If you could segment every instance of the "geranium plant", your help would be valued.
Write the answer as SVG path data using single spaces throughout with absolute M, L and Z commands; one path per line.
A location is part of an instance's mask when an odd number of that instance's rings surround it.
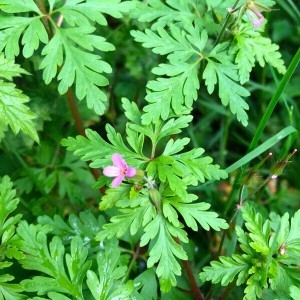
M 273 1 L 143 0 L 0 0 L 0 179 L 0 233 L 2 237 L 0 247 L 0 291 L 0 299 L 262 299 L 297 299 L 300 285 L 299 253 L 300 245 L 299 183 L 294 180 L 299 160 L 296 147 L 299 113 L 297 106 L 300 50 L 296 48 L 300 33 L 292 30 L 299 24 L 300 11 L 293 2 Z M 280 21 L 285 24 L 287 33 L 283 31 Z

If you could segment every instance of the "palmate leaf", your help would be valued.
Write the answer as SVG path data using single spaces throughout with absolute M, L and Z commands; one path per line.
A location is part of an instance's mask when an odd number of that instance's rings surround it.
M 116 18 L 122 17 L 124 12 L 127 12 L 135 6 L 135 1 L 125 1 L 121 2 L 120 0 L 107 1 L 86 0 L 71 0 L 66 2 L 60 7 L 54 9 L 55 2 L 48 0 L 50 10 L 47 18 L 52 27 L 53 36 L 48 42 L 48 34 L 42 21 L 41 20 L 44 16 L 33 0 L 28 0 L 13 2 L 4 0 L 0 0 L 0 6 L 5 12 L 10 13 L 33 12 L 35 16 L 29 17 L 3 16 L 0 20 L 0 29 L 2 29 L 0 37 L 0 51 L 4 49 L 7 56 L 12 58 L 20 53 L 19 44 L 19 39 L 23 47 L 23 53 L 24 57 L 30 57 L 39 47 L 41 42 L 47 45 L 41 50 L 44 57 L 39 68 L 44 69 L 43 74 L 43 78 L 46 84 L 50 83 L 56 75 L 59 82 L 58 88 L 59 94 L 65 94 L 74 83 L 76 95 L 79 100 L 86 99 L 88 107 L 92 109 L 98 114 L 103 114 L 106 108 L 105 103 L 107 99 L 106 95 L 101 89 L 101 87 L 108 85 L 108 79 L 101 73 L 111 73 L 111 69 L 110 65 L 102 60 L 100 56 L 93 53 L 95 50 L 106 51 L 113 51 L 115 46 L 105 41 L 105 38 L 93 34 L 95 30 L 91 23 L 97 22 L 102 25 L 108 25 L 103 13 L 108 14 Z M 52 13 L 61 13 L 69 27 L 58 27 L 55 19 L 52 19 Z
M 56 235 L 48 245 L 46 233 L 52 229 L 46 226 L 39 226 L 29 225 L 23 220 L 16 231 L 23 241 L 22 250 L 27 253 L 26 258 L 19 261 L 25 269 L 34 270 L 41 272 L 42 276 L 36 276 L 31 279 L 26 279 L 21 282 L 27 292 L 36 292 L 40 295 L 48 294 L 49 299 L 56 299 L 48 292 L 56 292 L 60 294 L 67 294 L 79 299 L 83 299 L 82 290 L 82 285 L 87 271 L 91 265 L 91 261 L 87 261 L 88 249 L 83 246 L 83 241 L 78 237 L 73 238 L 71 243 L 70 252 L 65 254 L 65 249 L 60 238 Z
M 12 60 L 4 58 L 3 54 L 0 54 L 0 114 L 1 122 L 5 124 L 10 126 L 14 133 L 17 134 L 20 130 L 31 137 L 37 142 L 39 142 L 38 135 L 32 121 L 36 117 L 24 103 L 26 103 L 30 100 L 27 96 L 23 94 L 21 90 L 17 89 L 15 85 L 11 82 L 1 80 L 1 77 L 11 81 L 13 77 L 22 75 L 20 73 L 28 73 L 23 70 L 17 65 Z
M 154 219 L 144 228 L 145 232 L 141 239 L 141 246 L 147 245 L 150 240 L 154 240 L 154 244 L 150 247 L 149 258 L 147 262 L 147 267 L 150 268 L 157 263 L 156 273 L 159 278 L 161 290 L 164 292 L 168 292 L 171 288 L 171 287 L 176 285 L 176 275 L 181 275 L 181 267 L 176 258 L 186 260 L 187 256 L 181 245 L 175 242 L 174 237 L 179 239 L 182 242 L 187 243 L 188 241 L 186 232 L 179 227 L 175 227 L 168 222 L 162 215 L 157 215 L 155 219 Z
M 149 104 L 144 107 L 144 113 L 142 116 L 142 121 L 144 124 L 155 123 L 161 118 L 165 120 L 169 117 L 172 109 L 174 110 L 175 114 L 181 114 L 186 108 L 190 109 L 192 105 L 193 101 L 197 99 L 198 94 L 197 92 L 200 86 L 198 78 L 198 70 L 199 66 L 196 64 L 179 63 L 176 65 L 168 64 L 162 64 L 158 67 L 152 70 L 154 74 L 165 75 L 173 74 L 173 77 L 167 78 L 158 78 L 157 80 L 148 82 L 147 87 L 150 90 L 145 98 Z
M 257 61 L 261 67 L 264 67 L 266 63 L 267 63 L 277 69 L 280 74 L 284 74 L 286 70 L 280 52 L 278 51 L 279 47 L 275 44 L 274 45 L 269 38 L 263 37 L 259 31 L 253 29 L 252 25 L 248 23 L 242 24 L 239 28 L 239 32 L 235 35 L 236 41 L 232 46 L 230 51 L 236 55 L 235 61 L 238 66 L 239 77 L 242 84 L 248 81 L 250 76 L 250 73 L 256 62 Z
M 134 31 L 131 32 L 137 41 L 142 42 L 144 47 L 153 48 L 153 52 L 163 55 L 168 54 L 167 58 L 170 62 L 167 64 L 161 64 L 151 71 L 155 74 L 161 76 L 155 80 L 149 81 L 147 85 L 148 89 L 146 99 L 149 104 L 143 108 L 145 113 L 141 116 L 143 124 L 156 123 L 161 117 L 164 121 L 169 117 L 172 110 L 178 115 L 182 114 L 185 110 L 190 109 L 193 103 L 198 98 L 198 90 L 200 86 L 198 76 L 199 62 L 202 61 L 198 59 L 202 52 L 207 40 L 207 35 L 206 30 L 200 37 L 198 23 L 195 23 L 195 26 L 190 25 L 190 31 L 186 32 L 174 25 L 170 25 L 169 31 L 159 27 L 156 33 L 150 30 L 144 32 Z
M 118 247 L 112 245 L 108 245 L 104 251 L 100 251 L 97 255 L 98 276 L 94 271 L 90 270 L 87 273 L 87 284 L 95 300 L 102 299 L 112 300 L 115 299 L 131 299 L 130 296 L 134 291 L 134 285 L 133 281 L 128 281 L 124 285 L 123 280 L 126 274 L 127 268 L 128 267 L 120 265 L 120 251 Z
M 100 90 L 99 86 L 106 86 L 109 82 L 101 73 L 111 73 L 111 67 L 105 62 L 100 59 L 100 56 L 87 52 L 96 49 L 103 51 L 110 51 L 114 49 L 113 45 L 106 42 L 104 38 L 90 34 L 94 32 L 95 28 L 90 26 L 70 28 L 62 28 L 56 27 L 56 34 L 44 48 L 42 53 L 45 57 L 42 61 L 40 67 L 43 71 L 43 78 L 46 84 L 50 83 L 52 79 L 56 76 L 59 67 L 61 66 L 58 76 L 59 83 L 58 90 L 60 94 L 66 93 L 69 87 L 74 83 L 76 84 L 76 95 L 80 101 L 85 97 L 88 107 L 94 109 L 96 113 L 103 114 L 105 107 L 106 95 Z

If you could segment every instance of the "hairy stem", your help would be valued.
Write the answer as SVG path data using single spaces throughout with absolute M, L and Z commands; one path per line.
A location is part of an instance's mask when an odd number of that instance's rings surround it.
M 221 40 L 228 25 L 231 18 L 231 12 L 228 12 L 227 16 L 226 17 L 225 21 L 219 34 L 215 43 L 216 46 Z M 234 10 L 238 4 L 239 2 L 239 0 L 236 0 L 232 8 L 230 9 L 233 10 Z
M 204 300 L 204 298 L 201 293 L 199 289 L 193 273 L 191 266 L 189 261 L 181 261 L 182 266 L 184 270 L 188 280 L 191 287 L 191 292 L 194 296 L 194 299 L 199 300 Z
M 198 285 L 195 278 L 189 261 L 185 260 L 182 260 L 181 263 L 183 269 L 185 273 L 189 283 L 191 287 L 191 292 L 193 295 L 195 300 L 204 300 L 204 298 L 201 293 L 198 287 Z M 179 244 L 181 244 L 180 240 L 178 238 L 174 238 L 175 242 Z

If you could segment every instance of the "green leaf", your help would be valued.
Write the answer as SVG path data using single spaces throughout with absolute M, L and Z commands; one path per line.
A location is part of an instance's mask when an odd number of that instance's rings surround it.
M 199 203 L 189 204 L 178 201 L 179 202 L 171 202 L 170 204 L 175 207 L 182 216 L 188 227 L 192 228 L 194 231 L 198 231 L 197 221 L 205 230 L 209 230 L 209 227 L 213 228 L 213 229 L 218 231 L 221 229 L 227 229 L 228 225 L 225 220 L 218 218 L 217 213 L 208 211 L 210 204 L 203 202 Z
M 72 151 L 75 156 L 81 156 L 82 161 L 87 161 L 92 160 L 94 161 L 93 166 L 98 167 L 111 164 L 111 158 L 105 158 L 105 156 L 113 154 L 116 150 L 114 147 L 102 139 L 98 133 L 90 129 L 86 129 L 86 137 L 81 136 L 77 136 L 75 139 L 70 137 L 61 141 L 61 144 L 66 147 L 68 151 Z
M 270 275 L 274 278 L 270 278 L 270 287 L 275 291 L 282 292 L 286 292 L 287 288 L 293 285 L 299 286 L 300 282 L 300 270 L 296 268 L 298 267 L 292 266 L 288 266 L 278 261 L 273 261 L 272 266 L 271 264 Z
M 186 191 L 187 187 L 181 178 L 188 175 L 184 171 L 184 169 L 176 167 L 175 164 L 175 160 L 170 156 L 161 156 L 156 158 L 149 163 L 147 167 L 148 175 L 154 177 L 158 176 L 159 180 L 163 183 L 167 183 L 170 187 L 172 191 L 173 191 L 181 197 L 184 198 L 187 193 Z
M 142 115 L 136 103 L 135 102 L 131 102 L 126 98 L 123 97 L 121 100 L 122 101 L 122 105 L 124 109 L 124 113 L 129 121 L 131 121 L 136 124 L 141 124 L 141 115 Z
M 169 54 L 168 58 L 174 56 L 174 52 L 181 52 L 181 60 L 185 61 L 194 54 L 195 54 L 195 50 L 191 46 L 187 39 L 182 33 L 178 27 L 174 25 L 170 25 L 170 33 L 161 27 L 157 28 L 157 33 L 149 29 L 146 29 L 144 34 L 142 31 L 133 30 L 129 33 L 134 37 L 135 41 L 142 43 L 142 46 L 146 48 L 152 48 L 153 53 L 163 55 Z M 176 70 L 170 71 L 172 73 Z
M 43 71 L 43 78 L 48 85 L 58 72 L 58 67 L 61 67 L 58 76 L 59 83 L 58 90 L 60 94 L 65 94 L 70 86 L 74 83 L 76 84 L 75 92 L 79 100 L 86 98 L 88 108 L 94 109 L 97 114 L 103 114 L 105 109 L 106 95 L 100 90 L 99 86 L 107 86 L 108 80 L 100 73 L 111 73 L 111 67 L 105 62 L 101 60 L 100 56 L 87 52 L 96 49 L 103 51 L 110 51 L 114 49 L 112 45 L 106 42 L 104 38 L 92 34 L 96 28 L 89 26 L 82 26 L 71 28 L 55 28 L 56 32 L 54 36 L 44 48 L 42 53 L 45 57 L 42 61 L 40 67 Z M 81 46 L 85 51 L 80 48 Z
M 134 279 L 135 285 L 142 285 L 142 287 L 140 291 L 141 299 L 146 299 L 153 300 L 157 299 L 157 282 L 154 270 L 152 268 L 146 270 L 140 274 Z
M 10 281 L 14 280 L 14 276 L 3 273 L 3 269 L 8 268 L 14 264 L 7 259 L 20 259 L 26 257 L 20 250 L 20 240 L 15 233 L 15 227 L 21 218 L 20 214 L 9 216 L 15 211 L 20 200 L 16 196 L 16 190 L 13 189 L 13 185 L 8 176 L 4 176 L 2 179 L 0 176 L 0 208 L 1 206 L 0 215 L 0 264 L 0 299 L 6 299 L 10 300 L 19 299 L 25 299 L 27 298 L 20 293 L 23 291 L 22 285 L 10 283 Z
M 182 242 L 188 242 L 186 232 L 179 227 L 174 227 L 168 222 L 161 215 L 157 215 L 155 219 L 154 219 L 144 228 L 145 232 L 141 239 L 141 246 L 146 245 L 150 240 L 154 239 L 154 243 L 151 247 L 149 254 L 149 258 L 147 262 L 147 267 L 150 268 L 157 263 L 156 273 L 159 278 L 161 290 L 164 292 L 168 292 L 172 286 L 175 286 L 177 281 L 175 275 L 181 275 L 181 268 L 176 258 L 184 260 L 187 260 L 187 256 L 181 245 L 176 242 L 173 238 L 178 238 Z
M 48 35 L 44 26 L 39 16 L 29 17 L 18 17 L 4 16 L 0 18 L 0 29 L 2 29 L 1 33 L 2 33 L 0 40 L 0 50 L 5 49 L 5 54 L 8 58 L 12 59 L 19 54 L 20 50 L 19 41 L 22 33 L 23 35 L 20 43 L 24 46 L 22 52 L 25 58 L 32 56 L 33 52 L 39 48 L 40 42 L 47 44 L 48 42 Z
M 3 53 L 0 53 L 0 77 L 8 81 L 13 81 L 13 78 L 21 76 L 21 74 L 24 74 L 29 75 L 29 73 L 25 70 L 23 69 L 11 59 L 5 58 Z
M 239 285 L 243 284 L 247 279 L 249 270 L 251 266 L 249 258 L 250 257 L 233 254 L 232 258 L 221 256 L 219 258 L 220 262 L 212 261 L 209 266 L 204 267 L 202 272 L 200 274 L 200 279 L 203 281 L 207 281 L 211 280 L 214 283 L 218 283 L 220 282 L 222 286 L 226 286 L 234 280 L 235 276 L 239 276 L 236 284 Z
M 186 145 L 190 142 L 190 139 L 188 138 L 184 138 L 182 139 L 178 139 L 174 141 L 173 139 L 170 139 L 167 143 L 164 150 L 163 155 L 168 156 L 173 155 L 183 150 Z
M 16 88 L 15 84 L 6 81 L 0 80 L 0 117 L 5 124 L 9 125 L 16 135 L 20 130 L 31 137 L 37 142 L 39 142 L 39 139 L 36 130 L 32 121 L 36 117 L 24 103 L 28 103 L 30 99 L 22 93 L 22 91 Z M 2 54 L 0 56 L 0 66 L 1 76 L 11 81 L 13 77 L 18 76 L 22 73 L 27 73 L 26 71 L 22 70 L 19 66 L 14 64 L 12 60 L 7 59 L 6 60 Z M 3 74 L 1 70 L 5 68 L 3 71 Z
M 299 232 L 300 220 L 300 210 L 298 210 L 291 219 L 289 222 L 289 217 L 288 213 L 284 214 L 281 218 L 273 212 L 270 216 L 272 221 L 271 224 L 272 231 L 276 231 L 278 226 L 280 226 L 280 230 L 278 234 L 276 249 L 280 255 L 278 258 L 278 261 L 284 264 L 289 265 L 297 264 L 298 259 L 298 255 L 300 244 L 300 236 Z
M 254 208 L 247 204 L 241 208 L 242 214 L 245 221 L 245 225 L 249 232 L 249 236 L 252 241 L 250 242 L 250 246 L 258 252 L 263 253 L 261 254 L 268 255 L 270 252 L 269 243 L 269 239 L 271 230 L 269 221 L 263 222 L 263 218 L 261 214 L 256 212 Z
M 226 171 L 220 169 L 219 165 L 212 164 L 213 160 L 211 157 L 207 156 L 201 157 L 204 152 L 204 149 L 198 148 L 178 155 L 174 155 L 173 158 L 177 160 L 175 164 L 176 168 L 183 169 L 187 172 L 193 176 L 202 183 L 204 183 L 206 178 L 208 180 L 215 179 L 219 180 L 220 178 L 224 179 L 228 177 Z
M 133 207 L 120 209 L 118 211 L 122 214 L 116 215 L 111 218 L 109 223 L 103 225 L 103 230 L 96 235 L 96 239 L 101 241 L 106 238 L 110 239 L 114 237 L 121 238 L 125 234 L 128 229 L 130 230 L 130 235 L 133 236 L 143 227 L 147 224 L 156 216 L 156 212 L 154 207 L 151 203 L 149 199 L 145 197 L 140 205 L 138 204 L 133 204 Z M 130 200 L 124 201 L 124 198 L 121 197 L 122 201 L 119 206 L 126 201 L 136 201 L 137 199 Z
M 187 115 L 189 116 L 181 116 L 178 118 L 172 118 L 165 123 L 160 130 L 157 140 L 161 139 L 164 137 L 173 135 L 182 132 L 182 130 L 180 129 L 188 127 L 193 118 L 191 115 Z
M 278 51 L 279 47 L 275 44 L 274 45 L 269 38 L 263 37 L 259 31 L 253 29 L 253 25 L 249 23 L 245 23 L 239 27 L 239 31 L 236 35 L 236 42 L 232 47 L 230 51 L 236 54 L 235 62 L 238 66 L 240 81 L 243 84 L 248 81 L 249 81 L 250 73 L 256 62 L 256 60 L 263 69 L 266 63 L 273 67 L 277 69 L 280 74 L 284 74 L 286 71 L 280 52 Z
M 17 232 L 23 241 L 22 250 L 27 253 L 26 258 L 19 261 L 25 269 L 34 270 L 41 272 L 43 276 L 36 276 L 31 279 L 26 279 L 21 282 L 27 292 L 38 292 L 38 295 L 43 295 L 52 292 L 66 293 L 79 299 L 83 299 L 82 290 L 83 281 L 87 271 L 91 265 L 91 261 L 86 261 L 88 253 L 88 249 L 83 246 L 83 241 L 78 237 L 73 238 L 71 243 L 70 252 L 65 254 L 65 249 L 60 238 L 56 235 L 48 245 L 46 233 L 52 229 L 47 226 L 39 226 L 29 225 L 24 220 L 18 227 Z
M 132 281 L 128 281 L 128 282 L 124 284 L 122 279 L 124 278 L 126 273 L 127 267 L 120 265 L 120 250 L 115 246 L 109 246 L 105 248 L 105 251 L 98 252 L 97 256 L 98 276 L 94 271 L 90 270 L 87 273 L 87 284 L 95 300 L 102 299 L 129 299 L 134 290 L 134 286 Z
M 295 300 L 299 299 L 300 291 L 300 289 L 299 288 L 295 286 L 291 286 L 290 289 L 290 295 L 293 300 Z
M 107 25 L 107 20 L 103 14 L 108 14 L 115 18 L 122 18 L 123 14 L 128 12 L 132 9 L 134 9 L 135 3 L 132 1 L 110 0 L 103 0 L 99 3 L 100 2 L 96 0 L 82 1 L 74 0 L 65 2 L 63 6 L 57 10 L 62 13 L 66 19 L 70 26 L 80 25 L 88 25 L 90 21 L 94 21 L 101 25 Z
M 12 2 L 13 1 L 7 0 L 1 0 L 0 7 L 1 10 L 8 13 L 15 13 L 28 12 L 33 11 L 39 14 L 41 14 L 41 12 L 36 4 L 34 0 L 25 0 L 27 1 L 21 0 L 16 0 Z
M 166 120 L 171 114 L 171 109 L 178 115 L 191 108 L 193 103 L 197 98 L 200 85 L 198 77 L 198 71 L 201 61 L 199 58 L 207 41 L 207 32 L 200 35 L 200 31 L 198 22 L 189 24 L 187 32 L 183 30 L 178 26 L 174 25 L 170 25 L 169 30 L 159 27 L 156 32 L 147 29 L 144 33 L 137 31 L 130 31 L 136 41 L 142 42 L 144 47 L 153 48 L 153 52 L 162 55 L 168 54 L 167 58 L 170 62 L 167 64 L 161 64 L 151 71 L 155 74 L 161 76 L 155 80 L 149 81 L 147 85 L 148 89 L 146 99 L 149 103 L 144 109 L 145 113 L 141 116 L 143 124 L 157 123 L 160 118 Z
M 186 108 L 190 109 L 194 100 L 196 100 L 198 96 L 197 92 L 200 86 L 198 78 L 198 64 L 189 64 L 181 62 L 177 63 L 167 64 L 161 64 L 155 69 L 153 69 L 153 73 L 161 75 L 174 76 L 169 78 L 161 77 L 154 81 L 149 81 L 146 87 L 150 90 L 145 98 L 149 104 L 144 107 L 144 113 L 142 116 L 142 120 L 143 124 L 157 123 L 159 119 L 166 120 L 170 115 L 172 109 L 174 110 L 175 114 L 180 115 Z
M 18 284 L 12 284 L 8 282 L 14 279 L 13 278 L 13 277 L 7 274 L 2 274 L 0 277 L 0 298 L 3 299 L 8 300 L 12 300 L 27 299 L 27 296 L 21 294 L 21 293 L 23 290 L 23 288 Z
M 48 216 L 39 216 L 38 219 L 39 224 L 44 225 L 48 225 L 52 227 L 51 233 L 61 237 L 64 243 L 70 243 L 76 236 L 80 236 L 82 240 L 84 240 L 86 245 L 90 244 L 94 238 L 97 233 L 101 230 L 102 226 L 105 222 L 104 216 L 100 215 L 97 219 L 91 211 L 82 211 L 78 216 L 74 214 L 70 214 L 67 223 L 60 215 L 56 215 L 52 218 Z
M 207 65 L 203 73 L 203 78 L 207 87 L 208 92 L 210 95 L 214 91 L 216 83 L 218 82 L 219 88 L 219 96 L 223 105 L 229 107 L 232 113 L 236 115 L 238 120 L 245 126 L 247 125 L 248 121 L 248 117 L 246 111 L 249 107 L 242 97 L 246 97 L 251 94 L 243 87 L 237 83 L 238 79 L 237 66 L 230 62 L 228 55 L 223 49 L 225 45 L 219 45 L 214 48 L 207 59 Z M 221 62 L 218 62 L 211 59 L 213 58 Z
M 107 190 L 105 195 L 101 198 L 101 201 L 99 205 L 99 209 L 102 210 L 106 210 L 115 206 L 116 202 L 122 199 L 128 199 L 126 200 L 130 201 L 128 196 L 131 188 L 131 186 L 127 185 L 122 185 L 117 188 L 118 189 L 112 188 Z
M 158 0 L 152 0 L 145 3 L 141 2 L 138 3 L 137 8 L 134 12 L 134 14 L 140 22 L 150 22 L 155 21 L 151 28 L 155 29 L 176 23 L 187 24 L 192 23 L 198 19 L 197 15 L 193 9 L 194 2 L 190 0 L 186 1 L 173 1 L 168 5 Z

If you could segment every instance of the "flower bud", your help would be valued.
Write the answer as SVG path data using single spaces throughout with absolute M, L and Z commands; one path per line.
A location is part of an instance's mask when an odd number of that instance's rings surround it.
M 161 202 L 161 195 L 157 189 L 153 188 L 154 189 L 149 189 L 149 194 L 151 201 L 155 206 L 158 210 L 160 210 Z
M 272 176 L 270 177 L 274 178 L 277 178 L 277 176 L 281 175 L 288 162 L 290 162 L 289 160 L 297 151 L 297 149 L 293 149 L 295 150 L 291 153 L 284 159 L 272 165 L 271 169 L 270 169 Z

